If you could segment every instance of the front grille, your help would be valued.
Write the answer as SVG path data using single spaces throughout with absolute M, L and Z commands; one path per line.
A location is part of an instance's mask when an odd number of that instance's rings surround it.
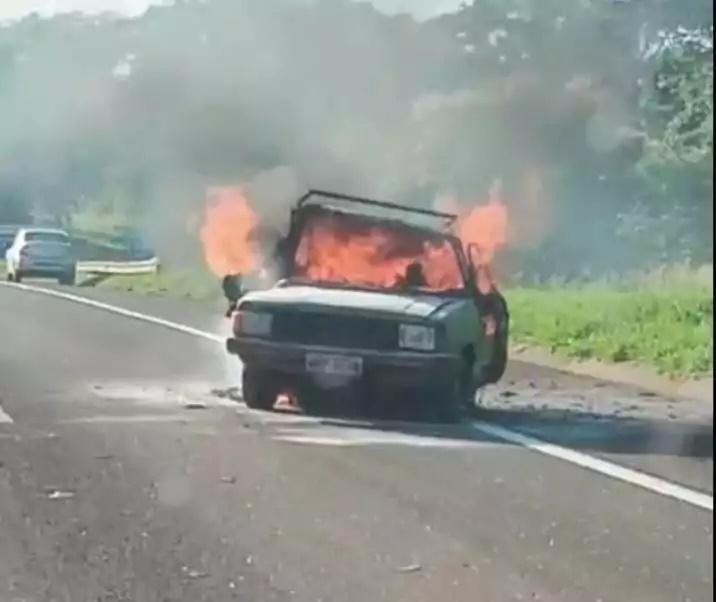
M 332 346 L 351 349 L 392 350 L 398 348 L 398 324 L 392 320 L 309 312 L 287 312 L 279 311 L 274 313 L 272 332 L 272 338 L 277 341 L 313 345 Z

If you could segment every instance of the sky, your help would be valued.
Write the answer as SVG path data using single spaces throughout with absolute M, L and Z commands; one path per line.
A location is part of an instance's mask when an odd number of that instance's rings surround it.
M 0 21 L 18 19 L 35 12 L 45 16 L 51 16 L 58 13 L 78 11 L 93 14 L 109 11 L 131 16 L 141 15 L 151 4 L 159 4 L 167 0 L 0 0 Z M 454 11 L 462 4 L 463 0 L 370 0 L 378 9 L 387 13 L 408 12 L 421 19 L 428 18 L 442 13 Z

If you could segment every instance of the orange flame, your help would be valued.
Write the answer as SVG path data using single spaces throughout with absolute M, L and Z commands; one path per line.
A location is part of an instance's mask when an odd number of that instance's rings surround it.
M 458 217 L 454 230 L 461 241 L 465 250 L 476 269 L 477 286 L 482 293 L 486 294 L 494 290 L 496 285 L 492 269 L 497 254 L 507 246 L 510 223 L 507 207 L 502 198 L 502 184 L 497 180 L 490 189 L 488 203 L 465 210 L 461 208 L 458 202 L 453 198 L 448 197 L 439 199 L 438 208 L 444 211 L 456 213 Z
M 474 208 L 461 214 L 457 223 L 457 233 L 466 250 L 473 248 L 472 258 L 477 266 L 488 266 L 494 261 L 495 255 L 507 245 L 508 239 L 508 213 L 507 208 L 501 197 L 501 187 L 498 182 L 490 190 L 488 203 Z
M 461 286 L 460 268 L 454 252 L 446 240 L 427 240 L 421 235 L 380 226 L 358 227 L 353 223 L 334 217 L 320 217 L 308 226 L 300 242 L 296 256 L 297 275 L 311 280 L 335 283 L 348 283 L 360 286 L 386 288 L 408 285 L 434 291 L 457 289 Z M 407 274 L 410 264 L 419 264 L 423 275 L 411 283 Z
M 297 395 L 292 390 L 288 389 L 281 392 L 277 395 L 274 405 L 274 410 L 286 412 L 301 413 L 302 411 Z
M 253 244 L 252 235 L 259 222 L 258 217 L 251 207 L 241 187 L 222 187 L 209 190 L 200 236 L 203 246 L 205 260 L 211 271 L 220 276 L 248 273 L 257 268 L 260 260 Z
M 339 284 L 349 284 L 374 288 L 389 288 L 407 286 L 432 291 L 454 290 L 463 286 L 459 263 L 449 243 L 439 237 L 427 240 L 423 234 L 381 225 L 365 225 L 337 216 L 322 216 L 309 223 L 303 233 L 296 255 L 295 275 L 309 280 Z M 200 236 L 207 265 L 218 276 L 247 274 L 260 268 L 261 256 L 257 249 L 255 237 L 260 222 L 241 187 L 222 187 L 209 190 Z M 447 200 L 459 216 L 454 230 L 477 269 L 477 283 L 481 291 L 488 292 L 495 287 L 491 267 L 497 253 L 508 244 L 508 210 L 501 198 L 501 187 L 498 182 L 491 188 L 488 203 L 465 211 L 458 210 L 456 201 Z M 415 264 L 420 265 L 417 281 L 411 281 L 410 271 Z

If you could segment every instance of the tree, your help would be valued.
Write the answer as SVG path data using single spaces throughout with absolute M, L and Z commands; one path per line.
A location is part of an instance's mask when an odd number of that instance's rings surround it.
M 653 93 L 645 98 L 643 115 L 649 134 L 646 151 L 636 171 L 644 185 L 637 211 L 630 216 L 630 232 L 642 245 L 649 244 L 661 260 L 683 259 L 700 262 L 712 260 L 713 252 L 712 224 L 713 214 L 713 26 L 694 30 L 678 29 L 673 32 L 664 32 L 656 49 L 658 65 L 653 78 Z

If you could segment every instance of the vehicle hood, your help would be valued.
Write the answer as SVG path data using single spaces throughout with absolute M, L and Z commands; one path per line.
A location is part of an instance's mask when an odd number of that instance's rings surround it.
M 461 302 L 463 300 L 435 295 L 402 295 L 368 291 L 337 289 L 308 286 L 282 286 L 263 291 L 250 292 L 242 298 L 242 304 L 249 303 L 264 304 L 274 306 L 293 306 L 299 309 L 309 310 L 318 308 L 330 310 L 331 312 L 376 313 L 405 316 L 417 318 L 426 318 L 448 305 Z

